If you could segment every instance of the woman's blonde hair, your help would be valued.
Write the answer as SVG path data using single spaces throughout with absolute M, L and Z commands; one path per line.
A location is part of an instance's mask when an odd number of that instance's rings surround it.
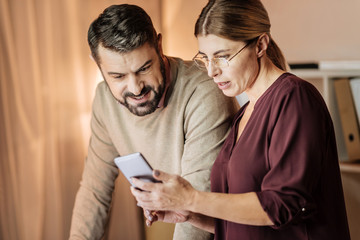
M 286 72 L 287 64 L 281 51 L 270 35 L 270 28 L 271 26 L 267 11 L 260 0 L 210 0 L 206 6 L 203 9 L 195 25 L 195 36 L 203 35 L 204 36 L 211 34 L 234 41 L 240 41 L 249 42 L 257 38 L 264 33 L 268 34 L 270 40 L 267 51 L 267 55 L 274 65 Z

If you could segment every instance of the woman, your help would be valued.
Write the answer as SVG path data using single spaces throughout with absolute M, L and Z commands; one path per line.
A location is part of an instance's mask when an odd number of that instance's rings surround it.
M 271 37 L 269 17 L 264 7 L 259 0 L 243 1 L 223 1 L 210 1 L 202 11 L 195 27 L 195 35 L 198 40 L 199 52 L 193 59 L 202 68 L 206 68 L 209 75 L 223 92 L 227 96 L 233 97 L 245 92 L 249 98 L 249 102 L 241 108 L 234 120 L 232 129 L 221 150 L 213 166 L 211 176 L 211 193 L 198 191 L 191 186 L 185 179 L 156 170 L 153 176 L 164 183 L 146 183 L 133 178 L 133 183 L 143 191 L 132 188 L 132 192 L 141 207 L 154 211 L 145 211 L 148 225 L 155 221 L 176 222 L 188 222 L 198 227 L 215 233 L 215 239 L 287 239 L 350 239 L 341 182 L 336 145 L 332 121 L 322 97 L 312 85 L 291 74 L 286 72 L 286 64 L 281 52 Z

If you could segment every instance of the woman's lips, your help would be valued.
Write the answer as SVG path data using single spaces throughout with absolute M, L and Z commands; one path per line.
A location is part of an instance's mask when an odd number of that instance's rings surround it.
M 217 84 L 220 89 L 223 90 L 229 87 L 231 83 L 232 82 L 229 81 L 225 82 L 218 82 Z

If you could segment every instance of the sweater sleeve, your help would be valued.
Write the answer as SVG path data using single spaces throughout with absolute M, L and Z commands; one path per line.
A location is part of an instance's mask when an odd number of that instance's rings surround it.
M 88 154 L 85 164 L 79 190 L 77 194 L 73 211 L 72 221 L 70 233 L 70 239 L 100 239 L 104 235 L 104 231 L 108 218 L 112 195 L 115 183 L 114 182 L 119 172 L 112 161 L 118 154 L 111 141 L 104 126 L 101 121 L 101 108 L 99 105 L 99 87 L 94 100 L 91 124 L 91 137 L 89 145 Z
M 328 117 L 324 110 L 325 105 L 313 91 L 305 91 L 298 87 L 283 97 L 275 108 L 274 121 L 274 126 L 268 130 L 272 131 L 269 146 L 269 171 L 264 178 L 261 187 L 261 192 L 257 193 L 259 199 L 262 206 L 274 224 L 273 228 L 281 228 L 290 223 L 294 223 L 302 221 L 316 213 L 317 209 L 313 193 L 319 184 L 319 176 L 321 176 L 328 139 L 326 139 L 326 130 L 330 126 Z
M 181 163 L 182 176 L 190 182 L 194 188 L 203 191 L 210 191 L 210 174 L 212 166 L 229 131 L 232 120 L 239 107 L 235 98 L 226 97 L 217 87 L 212 80 L 209 79 L 200 83 L 193 92 L 185 111 L 184 122 L 185 142 L 183 155 Z M 175 227 L 174 239 L 211 239 L 212 235 L 194 227 L 187 223 L 179 224 Z

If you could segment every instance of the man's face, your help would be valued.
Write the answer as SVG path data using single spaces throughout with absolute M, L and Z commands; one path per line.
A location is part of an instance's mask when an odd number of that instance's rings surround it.
M 155 111 L 163 94 L 165 86 L 165 73 L 164 64 L 162 59 L 155 49 L 155 48 L 146 43 L 142 46 L 128 53 L 120 53 L 104 48 L 100 44 L 98 51 L 100 62 L 99 66 L 104 78 L 108 85 L 115 99 L 121 104 L 128 108 L 134 115 L 143 116 L 149 114 Z

